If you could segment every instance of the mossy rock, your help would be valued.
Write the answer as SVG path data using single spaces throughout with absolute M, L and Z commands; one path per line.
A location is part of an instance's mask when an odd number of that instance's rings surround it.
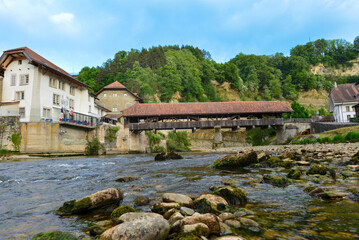
M 214 192 L 214 194 L 218 195 L 224 198 L 229 204 L 234 205 L 245 205 L 247 201 L 247 197 L 244 191 L 240 188 L 239 188 L 232 186 L 225 186 L 223 187 L 217 188 Z
M 111 214 L 111 218 L 116 219 L 114 218 L 118 218 L 122 215 L 129 212 L 133 212 L 137 211 L 133 208 L 129 206 L 125 205 L 124 206 L 120 206 L 114 210 Z
M 319 164 L 315 164 L 307 171 L 307 175 L 317 174 L 324 175 L 325 175 L 327 171 L 327 167 L 323 166 L 325 165 Z
M 251 153 L 236 155 L 229 155 L 216 160 L 210 166 L 211 168 L 220 169 L 236 169 L 241 168 L 254 164 L 258 163 L 257 153 L 253 152 L 249 152 Z
M 291 152 L 289 152 L 282 155 L 283 158 L 295 159 L 295 155 Z
M 284 177 L 277 175 L 264 175 L 263 177 L 263 181 L 266 183 L 270 184 L 274 186 L 280 187 L 284 187 L 288 185 L 289 184 L 289 180 L 285 177 Z
M 352 159 L 346 162 L 345 165 L 359 165 L 359 152 L 355 154 L 352 158 Z
M 283 156 L 277 157 L 272 156 L 267 160 L 267 164 L 272 167 L 281 167 L 288 168 L 292 166 L 292 161 L 283 161 Z
M 308 187 L 304 188 L 304 191 L 309 193 L 310 192 L 314 190 L 315 189 L 317 188 L 314 186 L 306 186 Z
M 62 207 L 55 211 L 55 214 L 62 215 L 68 215 L 80 213 L 84 213 L 92 206 L 92 202 L 90 198 L 88 197 L 87 197 L 76 201 L 77 200 L 72 200 L 64 203 Z
M 300 179 L 300 178 L 302 174 L 301 170 L 299 169 L 292 169 L 292 171 L 291 169 L 287 175 L 287 178 L 294 179 Z
M 201 240 L 203 239 L 199 237 L 192 233 L 183 233 L 179 234 L 169 239 L 174 240 Z
M 78 240 L 78 238 L 73 235 L 69 233 L 57 231 L 52 231 L 54 232 L 39 233 L 33 236 L 32 239 L 33 240 Z

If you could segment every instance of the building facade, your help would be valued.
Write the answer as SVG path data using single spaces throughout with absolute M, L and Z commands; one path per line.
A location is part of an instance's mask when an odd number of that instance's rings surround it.
M 104 87 L 99 91 L 96 93 L 96 97 L 99 99 L 99 103 L 106 108 L 112 111 L 110 114 L 117 115 L 121 114 L 122 111 L 138 103 L 143 103 L 143 100 L 136 94 L 132 92 L 123 85 L 117 81 L 114 82 Z
M 329 98 L 329 111 L 333 113 L 334 118 L 336 122 L 350 122 L 350 119 L 356 117 L 356 114 L 354 106 L 359 103 L 359 85 L 351 83 L 349 84 L 345 84 L 337 85 L 336 82 L 330 93 Z
M 96 96 L 90 93 L 87 85 L 74 78 L 68 73 L 43 57 L 26 47 L 9 50 L 4 52 L 0 59 L 0 74 L 3 78 L 0 82 L 1 92 L 0 115 L 7 116 L 20 115 L 20 122 L 37 122 L 41 121 L 58 122 L 63 122 L 71 124 L 77 124 L 94 126 L 106 110 L 102 107 L 95 103 Z

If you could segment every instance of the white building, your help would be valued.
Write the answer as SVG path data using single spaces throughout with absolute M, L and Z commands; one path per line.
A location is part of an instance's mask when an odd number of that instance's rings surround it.
M 54 64 L 39 55 L 27 47 L 14 49 L 5 51 L 0 59 L 0 74 L 3 78 L 0 83 L 1 93 L 0 114 L 3 116 L 20 115 L 20 122 L 37 122 L 41 121 L 60 122 L 71 124 L 89 126 L 94 126 L 100 117 L 104 115 L 108 110 L 95 103 L 96 96 L 90 93 L 87 85 L 77 80 L 68 73 Z
M 334 118 L 336 122 L 349 122 L 350 118 L 354 118 L 356 115 L 355 111 L 354 106 L 359 103 L 359 84 L 349 83 L 351 84 L 345 84 L 337 85 L 335 82 L 335 86 L 332 89 L 329 96 L 329 111 L 333 113 Z

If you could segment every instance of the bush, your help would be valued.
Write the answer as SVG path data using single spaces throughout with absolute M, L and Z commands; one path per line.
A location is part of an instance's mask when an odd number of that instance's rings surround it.
M 340 134 L 337 135 L 333 137 L 335 138 L 332 139 L 332 143 L 344 143 L 346 141 L 344 136 Z
M 359 133 L 357 132 L 351 132 L 347 133 L 345 137 L 345 141 L 354 142 L 359 142 Z
M 120 129 L 120 127 L 116 126 L 118 127 L 112 127 L 108 128 L 107 135 L 104 137 L 110 142 L 112 142 L 117 139 L 117 133 Z
M 316 142 L 321 143 L 330 143 L 331 141 L 332 140 L 328 137 L 323 137 L 325 138 L 320 138 L 316 139 Z
M 254 146 L 268 145 L 269 143 L 268 139 L 276 134 L 275 130 L 274 128 L 264 129 L 257 127 L 257 128 L 250 130 L 249 129 L 246 133 L 246 141 L 252 143 L 253 147 Z
M 308 138 L 307 138 L 305 139 L 304 139 L 300 141 L 295 141 L 291 144 L 312 144 L 316 142 Z
M 155 133 L 151 131 L 146 131 L 146 134 L 149 140 L 149 146 L 151 150 L 151 152 L 165 152 L 165 149 L 162 147 L 157 145 L 162 141 L 160 140 L 165 139 L 165 135 L 161 133 Z
M 88 138 L 87 141 L 87 145 L 85 149 L 85 154 L 88 155 L 98 155 L 100 154 L 100 150 L 104 150 L 104 146 L 102 145 L 98 139 L 99 138 L 93 138 L 91 142 Z
M 22 137 L 20 132 L 17 132 L 17 131 L 15 128 L 14 131 L 12 135 L 8 137 L 10 138 L 9 139 L 12 143 L 15 151 L 20 151 Z
M 187 151 L 191 150 L 187 147 L 190 145 L 190 141 L 189 141 L 187 132 L 185 131 L 180 131 L 180 132 L 173 133 L 175 132 L 169 132 L 167 136 L 167 150 L 168 152 L 183 151 Z

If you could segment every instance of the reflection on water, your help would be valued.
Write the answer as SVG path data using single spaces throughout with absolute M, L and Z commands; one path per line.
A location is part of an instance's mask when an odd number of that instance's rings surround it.
M 74 233 L 79 236 L 88 223 L 75 217 L 61 218 L 52 214 L 53 210 L 61 206 L 63 202 L 81 197 L 110 187 L 121 188 L 125 193 L 124 204 L 131 204 L 137 195 L 145 195 L 154 201 L 159 200 L 161 192 L 175 192 L 193 195 L 209 192 L 209 187 L 213 185 L 220 185 L 222 180 L 231 179 L 246 192 L 250 202 L 247 207 L 256 213 L 255 219 L 267 230 L 259 239 L 290 239 L 296 237 L 303 237 L 313 239 L 338 239 L 359 237 L 359 204 L 347 201 L 339 202 L 326 202 L 314 199 L 303 191 L 303 186 L 298 184 L 289 186 L 285 188 L 277 188 L 267 184 L 252 184 L 260 175 L 270 171 L 257 169 L 233 172 L 214 170 L 207 167 L 212 162 L 223 155 L 193 155 L 188 155 L 182 160 L 155 162 L 151 156 L 143 155 L 110 156 L 95 158 L 52 159 L 48 160 L 5 163 L 0 163 L 0 236 L 6 239 L 22 234 L 28 238 L 37 233 L 43 231 L 61 230 Z M 114 180 L 122 176 L 140 176 L 140 180 L 124 183 L 119 183 Z M 142 210 L 150 210 L 147 205 Z

